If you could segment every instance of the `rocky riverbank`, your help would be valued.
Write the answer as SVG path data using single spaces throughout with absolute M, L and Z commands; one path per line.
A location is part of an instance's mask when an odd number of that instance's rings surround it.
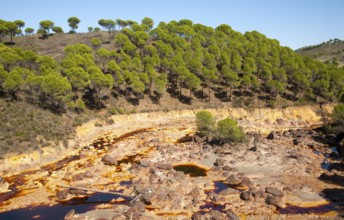
M 276 219 L 337 218 L 342 201 L 335 202 L 323 189 L 336 189 L 341 193 L 344 186 L 322 179 L 326 176 L 342 176 L 340 169 L 324 170 L 324 163 L 336 158 L 335 152 L 329 157 L 330 149 L 325 148 L 327 137 L 310 128 L 320 125 L 326 114 L 330 113 L 331 105 L 322 107 L 310 107 L 288 108 L 283 110 L 261 109 L 248 111 L 243 109 L 211 110 L 218 118 L 229 117 L 237 118 L 248 134 L 246 143 L 233 145 L 227 144 L 222 146 L 210 145 L 203 140 L 194 136 L 194 116 L 197 111 L 188 111 L 135 114 L 127 116 L 114 116 L 114 125 L 94 128 L 97 121 L 92 121 L 76 129 L 79 136 L 70 152 L 60 155 L 60 161 L 43 166 L 39 169 L 13 175 L 10 171 L 3 175 L 4 179 L 1 187 L 4 192 L 0 198 L 2 200 L 0 218 L 27 211 L 26 216 L 30 219 L 28 208 L 41 211 L 32 211 L 37 219 L 218 219 Z M 13 171 L 19 170 L 12 161 Z M 48 212 L 54 216 L 47 216 Z

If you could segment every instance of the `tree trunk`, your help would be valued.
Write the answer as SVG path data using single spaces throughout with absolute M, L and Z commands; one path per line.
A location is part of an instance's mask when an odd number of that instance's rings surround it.
M 191 100 L 192 96 L 192 89 L 190 89 L 190 96 L 189 96 Z
M 209 103 L 211 98 L 210 95 L 210 86 L 208 86 L 208 95 L 209 97 L 208 98 Z
M 148 90 L 149 94 L 150 96 L 152 92 L 152 85 L 153 85 L 152 81 L 150 81 Z
M 179 96 L 183 95 L 182 94 L 182 87 L 183 81 L 181 79 L 180 84 L 180 89 L 179 93 L 180 91 Z M 178 84 L 178 83 L 177 82 L 177 84 Z

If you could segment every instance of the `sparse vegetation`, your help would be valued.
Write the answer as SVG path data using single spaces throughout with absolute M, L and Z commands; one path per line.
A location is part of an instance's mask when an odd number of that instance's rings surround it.
M 339 135 L 344 134 L 344 104 L 342 103 L 338 104 L 334 107 L 332 118 L 332 123 L 330 127 L 330 130 L 336 134 Z
M 73 125 L 72 123 L 73 119 L 66 116 L 62 117 L 53 113 L 46 111 L 23 102 L 5 102 L 4 100 L 0 100 L 0 125 L 1 129 L 0 136 L 0 153 L 3 155 L 9 152 L 26 152 L 30 150 L 39 148 L 40 146 L 49 145 L 57 145 L 61 141 L 66 141 L 74 136 Z
M 344 65 L 344 41 L 336 38 L 335 39 L 331 39 L 326 42 L 317 45 L 307 46 L 296 50 L 297 53 L 319 60 L 326 63 L 326 64 L 343 67 Z
M 197 131 L 198 135 L 207 137 L 208 141 L 213 140 L 223 142 L 239 142 L 244 141 L 245 135 L 242 129 L 235 120 L 228 118 L 220 120 L 216 123 L 215 119 L 211 113 L 207 111 L 201 111 L 196 114 L 196 123 Z

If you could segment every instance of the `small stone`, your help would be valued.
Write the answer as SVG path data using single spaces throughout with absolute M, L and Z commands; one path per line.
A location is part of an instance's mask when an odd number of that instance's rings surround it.
M 294 145 L 298 145 L 299 144 L 299 140 L 297 139 L 293 139 L 293 143 Z
M 118 161 L 109 155 L 107 154 L 105 154 L 102 158 L 101 160 L 104 164 L 109 165 L 117 165 Z
M 290 158 L 297 159 L 301 157 L 301 156 L 297 150 L 292 150 L 289 152 L 288 153 L 287 157 Z
M 224 220 L 224 218 L 221 213 L 221 212 L 216 210 L 212 210 L 210 213 L 211 215 L 211 219 L 214 220 Z
M 126 211 L 125 215 L 128 216 L 132 216 L 136 214 L 136 213 L 140 213 L 145 212 L 145 206 L 142 202 L 138 201 L 134 202 L 136 203 L 133 203 L 131 207 Z
M 218 166 L 214 166 L 213 168 L 212 166 L 212 171 L 218 172 L 222 170 L 222 168 Z
M 215 162 L 214 163 L 215 166 L 223 166 L 226 162 L 226 160 L 221 158 L 217 158 Z
M 153 194 L 148 192 L 144 193 L 143 193 L 141 197 L 142 201 L 146 204 L 148 205 L 152 204 Z
M 290 191 L 288 192 L 292 191 L 292 187 L 290 186 L 285 186 L 283 189 L 283 191 Z
M 58 200 L 63 200 L 67 198 L 69 191 L 68 189 L 64 189 L 64 190 L 57 192 L 56 196 Z
M 64 220 L 68 220 L 72 219 L 75 214 L 75 210 L 73 209 L 72 209 L 65 215 Z
M 240 220 L 240 218 L 235 214 L 231 211 L 228 211 L 226 214 L 229 219 L 230 220 Z
M 267 137 L 267 139 L 272 140 L 276 139 L 277 137 L 277 133 L 274 131 L 272 131 Z
M 199 213 L 195 213 L 193 214 L 191 219 L 194 220 L 202 220 L 203 219 L 201 215 Z
M 231 167 L 227 165 L 225 167 L 224 165 L 222 169 L 226 171 L 235 171 L 236 169 Z
M 193 188 L 193 190 L 188 194 L 193 198 L 199 196 L 200 194 L 201 193 L 199 188 L 197 187 Z
M 161 163 L 157 163 L 156 166 L 157 168 L 165 170 L 169 170 L 173 169 L 173 165 L 169 164 Z
M 90 178 L 94 176 L 93 175 L 90 171 L 86 171 L 84 174 L 84 175 L 86 178 Z
M 240 197 L 242 200 L 247 201 L 251 199 L 251 193 L 247 191 L 243 191 L 242 193 L 241 191 Z
M 85 174 L 83 173 L 78 173 L 80 174 L 76 174 L 73 178 L 74 181 L 83 180 L 85 178 Z

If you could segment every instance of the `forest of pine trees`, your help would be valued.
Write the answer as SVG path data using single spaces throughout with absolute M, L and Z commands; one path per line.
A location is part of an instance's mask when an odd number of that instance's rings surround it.
M 344 69 L 299 55 L 289 48 L 280 46 L 277 40 L 267 38 L 257 31 L 247 32 L 243 34 L 232 29 L 229 25 L 223 24 L 215 28 L 193 23 L 191 20 L 184 19 L 179 21 L 161 22 L 155 27 L 152 19 L 144 18 L 141 23 L 130 21 L 102 19 L 98 22 L 115 42 L 114 50 L 108 50 L 102 46 L 101 38 L 93 38 L 89 45 L 83 44 L 68 45 L 64 49 L 64 57 L 60 62 L 47 55 L 42 56 L 35 52 L 0 43 L 0 97 L 10 100 L 23 102 L 60 112 L 69 110 L 82 111 L 86 108 L 99 109 L 106 106 L 106 99 L 112 96 L 134 97 L 140 100 L 147 95 L 159 100 L 167 91 L 178 96 L 186 95 L 191 104 L 193 99 L 210 100 L 210 92 L 221 94 L 221 100 L 231 101 L 235 91 L 243 96 L 259 96 L 266 101 L 273 101 L 280 97 L 293 101 L 316 102 L 331 102 L 339 100 L 344 91 Z M 7 22 L 0 19 L 0 39 L 7 35 L 12 38 L 21 33 L 24 22 Z M 37 33 L 46 34 L 55 26 L 53 22 L 42 21 L 41 28 Z M 74 34 L 79 20 L 73 16 L 69 21 Z M 28 28 L 27 34 L 32 34 L 33 28 Z

